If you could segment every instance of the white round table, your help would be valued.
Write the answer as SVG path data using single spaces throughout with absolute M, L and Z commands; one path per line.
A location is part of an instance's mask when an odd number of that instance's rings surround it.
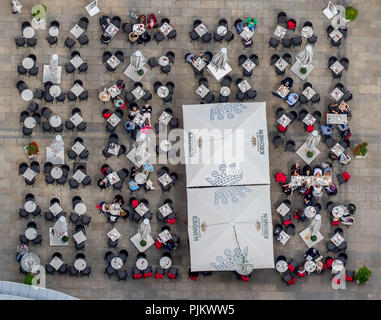
M 57 85 L 52 85 L 49 90 L 49 93 L 54 97 L 58 97 L 61 93 L 61 88 Z
M 172 263 L 171 259 L 169 257 L 165 256 L 160 259 L 159 264 L 163 269 L 169 269 L 171 267 Z
M 116 270 L 118 270 L 122 268 L 123 264 L 123 262 L 121 258 L 119 257 L 114 257 L 111 261 L 111 267 Z
M 167 66 L 169 64 L 169 60 L 167 56 L 161 56 L 159 59 L 158 64 L 159 62 L 159 65 L 163 66 Z
M 308 260 L 310 261 L 306 261 L 304 267 L 307 272 L 310 273 L 314 272 L 316 269 L 316 263 L 314 261 Z
M 52 167 L 51 173 L 50 173 L 53 178 L 56 179 L 60 179 L 62 177 L 63 173 L 62 169 L 58 167 L 54 167 L 53 169 Z
M 159 145 L 161 150 L 165 152 L 167 152 L 171 150 L 172 149 L 172 145 L 170 141 L 168 140 L 162 140 Z
M 301 32 L 302 36 L 306 38 L 308 38 L 312 37 L 313 33 L 313 29 L 311 27 L 307 26 L 305 27 L 301 30 Z
M 29 70 L 29 69 L 33 68 L 33 67 L 35 63 L 33 59 L 29 57 L 27 57 L 23 59 L 22 64 L 22 65 L 24 68 Z
M 27 252 L 27 253 L 23 255 L 20 263 L 22 267 L 22 269 L 28 272 L 31 272 L 34 266 L 36 266 L 40 265 L 40 260 L 39 256 L 34 253 L 30 252 Z
M 28 89 L 25 89 L 21 94 L 21 98 L 25 101 L 31 101 L 33 98 L 33 94 L 32 90 Z
M 26 202 L 25 201 L 24 208 L 27 212 L 31 213 L 35 211 L 37 207 L 37 204 L 33 201 L 32 202 L 31 200 Z
M 82 215 L 86 213 L 87 209 L 86 205 L 84 203 L 80 202 L 81 203 L 77 203 L 74 208 L 74 212 L 78 214 L 78 215 Z
M 286 272 L 288 269 L 288 264 L 285 260 L 281 260 L 276 263 L 276 270 L 281 273 Z
M 139 258 L 138 260 L 137 258 L 136 265 L 137 269 L 142 270 L 140 271 L 144 271 L 148 267 L 148 263 L 147 259 L 143 258 Z
M 33 38 L 35 34 L 35 30 L 32 27 L 28 26 L 29 27 L 25 27 L 23 30 L 23 36 L 26 38 Z
M 221 95 L 226 97 L 230 95 L 230 88 L 225 86 L 223 86 L 222 88 L 221 86 L 220 93 Z
M 55 128 L 60 126 L 62 122 L 61 118 L 57 115 L 55 115 L 51 117 L 49 121 L 50 125 Z
M 136 24 L 134 25 L 133 26 L 133 31 L 136 35 L 140 35 L 144 33 L 145 31 L 144 25 L 142 24 Z
M 57 37 L 59 34 L 59 28 L 58 28 L 54 26 L 53 26 L 49 28 L 49 34 L 50 36 Z
M 304 214 L 305 214 L 307 218 L 313 218 L 316 214 L 316 209 L 312 206 L 307 206 L 304 210 Z
M 344 207 L 340 205 L 339 206 L 335 206 L 332 210 L 332 215 L 337 218 L 341 218 L 344 215 L 345 211 Z
M 34 228 L 30 228 L 32 227 L 28 228 L 27 228 L 25 232 L 25 237 L 29 240 L 34 240 L 37 236 L 37 230 Z
M 79 271 L 83 271 L 86 267 L 86 262 L 85 260 L 80 258 L 80 259 L 75 260 L 74 264 L 74 268 Z
M 36 120 L 32 117 L 27 117 L 24 121 L 24 126 L 29 129 L 33 129 L 36 125 Z
M 147 179 L 145 174 L 141 172 L 140 172 L 136 174 L 134 180 L 135 178 L 135 180 L 139 185 L 140 183 L 140 185 L 145 183 Z
M 169 92 L 169 91 L 168 87 L 164 86 L 160 86 L 157 91 L 157 93 L 159 97 L 164 98 L 168 96 Z
M 225 36 L 227 32 L 227 28 L 226 27 L 221 25 L 221 27 L 220 25 L 217 29 L 217 33 L 218 35 L 223 37 L 224 36 Z

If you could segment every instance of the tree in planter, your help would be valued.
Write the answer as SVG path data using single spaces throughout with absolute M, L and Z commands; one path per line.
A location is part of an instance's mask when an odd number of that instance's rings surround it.
M 141 240 L 140 243 L 140 244 L 143 248 L 147 243 L 146 240 Z
M 364 142 L 359 144 L 355 147 L 354 152 L 354 154 L 357 156 L 365 156 L 367 154 L 368 150 L 368 143 L 366 142 Z
M 137 71 L 137 73 L 140 77 L 141 76 L 144 74 L 144 70 L 140 69 Z
M 62 238 L 63 243 L 64 242 L 67 242 L 68 240 L 68 236 L 64 235 Z
M 317 236 L 316 235 L 312 235 L 310 239 L 312 240 L 310 241 L 316 241 L 317 240 Z
M 32 285 L 32 281 L 34 277 L 32 274 L 29 274 L 25 275 L 23 283 L 27 285 Z
M 300 73 L 302 74 L 306 74 L 307 70 L 305 67 L 303 67 L 300 69 Z
M 359 284 L 365 284 L 368 280 L 372 273 L 366 266 L 362 266 L 357 272 L 355 276 L 355 280 L 357 280 Z
M 306 155 L 307 155 L 307 158 L 312 158 L 313 156 L 313 152 L 312 151 L 308 151 Z
M 356 20 L 358 13 L 357 9 L 352 6 L 349 6 L 345 8 L 345 19 L 346 19 L 353 22 L 354 21 Z

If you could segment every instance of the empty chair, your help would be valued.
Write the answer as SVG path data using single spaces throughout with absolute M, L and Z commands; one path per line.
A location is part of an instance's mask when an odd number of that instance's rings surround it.
M 25 47 L 25 38 L 23 37 L 19 37 L 21 38 L 15 38 L 15 42 L 17 47 Z
M 292 41 L 294 47 L 299 46 L 301 46 L 302 42 L 302 37 L 300 36 L 296 37 L 294 37 L 290 40 Z
M 284 38 L 286 37 L 282 38 L 282 42 L 283 48 L 290 48 L 292 45 L 293 44 L 291 39 L 289 38 Z
M 316 119 L 317 123 L 320 123 L 321 121 L 322 115 L 320 111 L 314 111 L 313 114 L 312 114 L 315 119 Z
M 247 60 L 247 56 L 242 54 L 242 56 L 241 54 L 238 58 L 238 66 L 242 66 L 243 63 Z
M 312 104 L 319 103 L 320 101 L 320 94 L 316 93 L 312 96 L 312 97 L 310 101 L 311 101 Z
M 274 137 L 272 141 L 273 141 L 274 148 L 277 149 L 277 147 L 282 146 L 283 146 L 284 142 L 283 138 L 280 136 L 278 135 Z
M 116 51 L 114 55 L 122 62 L 124 62 L 124 55 L 122 51 L 121 50 L 117 50 L 119 51 Z
M 303 110 L 300 110 L 299 115 L 299 120 L 302 121 L 308 113 L 309 112 L 305 109 L 301 109 Z
M 159 31 L 158 31 L 154 34 L 154 38 L 157 44 L 165 39 L 164 35 Z
M 150 57 L 152 58 L 148 59 L 148 65 L 149 65 L 151 69 L 155 67 L 159 66 L 159 64 L 155 57 Z
M 275 65 L 275 63 L 279 60 L 280 56 L 277 54 L 273 54 L 270 59 L 270 65 Z
M 82 17 L 79 19 L 78 26 L 85 30 L 87 30 L 87 29 L 89 22 L 88 18 L 86 17 Z
M 287 14 L 284 12 L 279 12 L 277 16 L 278 25 L 279 24 L 285 24 L 287 21 Z
M 199 39 L 200 37 L 193 29 L 190 33 L 189 31 L 189 34 L 191 41 L 195 41 Z
M 121 18 L 118 16 L 114 16 L 113 18 L 112 16 L 111 23 L 113 24 L 119 29 L 121 25 Z
M 340 59 L 340 64 L 345 68 L 343 69 L 348 70 L 349 64 L 349 59 L 345 57 L 344 57 Z
M 286 53 L 282 55 L 282 57 L 287 63 L 291 65 L 292 63 L 292 58 L 291 54 L 287 53 Z
M 130 23 L 124 23 L 122 26 L 122 32 L 124 33 L 128 33 L 132 32 L 132 27 L 134 26 Z
M 29 47 L 34 48 L 37 44 L 37 39 L 35 38 L 28 38 L 27 41 L 27 47 Z
M 29 88 L 28 87 L 25 82 L 20 80 L 20 81 L 17 82 L 16 87 L 18 90 L 20 94 L 25 90 Z
M 292 140 L 288 140 L 285 145 L 285 150 L 283 151 L 291 152 L 295 152 L 295 142 Z
M 279 45 L 280 41 L 278 39 L 271 37 L 269 43 L 269 47 L 276 49 Z
M 65 39 L 64 45 L 68 48 L 70 49 L 74 47 L 75 43 L 75 41 L 68 37 Z

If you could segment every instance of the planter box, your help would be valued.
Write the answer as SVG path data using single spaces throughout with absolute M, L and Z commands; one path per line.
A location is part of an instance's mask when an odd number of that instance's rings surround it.
M 359 156 L 355 155 L 355 158 L 358 159 L 366 159 L 367 158 L 367 154 L 364 156 Z
M 26 157 L 27 155 L 28 159 L 31 159 L 37 156 L 39 154 L 32 155 L 28 155 L 27 148 L 27 146 L 24 146 L 24 150 L 26 154 Z

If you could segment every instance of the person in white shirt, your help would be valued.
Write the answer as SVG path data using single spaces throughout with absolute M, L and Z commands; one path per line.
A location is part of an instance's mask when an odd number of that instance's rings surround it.
M 22 13 L 22 6 L 20 2 L 21 1 L 16 0 L 12 0 L 13 12 L 13 14 L 20 13 Z

